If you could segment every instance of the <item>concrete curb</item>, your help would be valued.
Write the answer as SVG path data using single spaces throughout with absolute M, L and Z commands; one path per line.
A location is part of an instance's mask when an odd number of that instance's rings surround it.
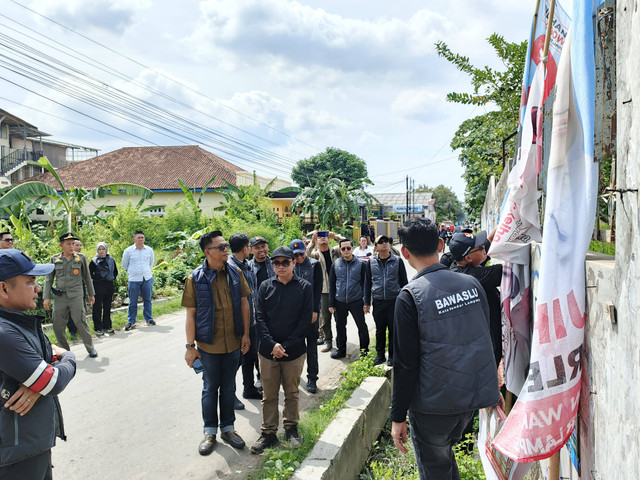
M 361 471 L 372 448 L 372 443 L 377 439 L 389 416 L 388 409 L 391 403 L 392 393 L 391 381 L 385 377 L 368 377 L 352 395 L 343 408 L 323 433 L 310 453 L 291 478 L 295 480 L 344 480 L 355 479 Z
M 173 296 L 154 300 L 152 300 L 152 306 L 159 305 L 167 302 L 179 297 L 180 296 Z M 87 322 L 92 321 L 92 315 L 91 311 L 92 307 L 87 304 L 87 314 L 85 315 L 85 319 Z M 112 309 L 111 312 L 113 314 L 117 312 L 124 311 L 128 311 L 128 306 L 124 306 Z M 51 330 L 53 327 L 52 323 L 42 325 L 45 332 Z M 142 302 L 138 303 L 139 308 L 142 306 Z

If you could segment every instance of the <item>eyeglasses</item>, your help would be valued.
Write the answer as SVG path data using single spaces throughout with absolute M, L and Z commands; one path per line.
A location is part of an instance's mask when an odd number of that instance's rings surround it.
M 377 245 L 385 244 L 389 243 L 388 240 L 381 240 L 377 242 Z
M 285 268 L 290 266 L 291 262 L 290 260 L 284 260 L 282 261 L 272 261 L 272 265 L 275 267 L 285 267 Z
M 2 240 L 6 242 L 8 243 L 13 242 L 14 242 L 14 238 L 6 238 Z
M 484 245 L 480 245 L 480 246 L 472 250 L 468 253 L 468 255 L 473 253 L 485 250 L 485 246 Z
M 344 246 L 346 247 L 341 247 L 341 251 L 348 251 L 352 250 L 352 247 L 350 246 Z
M 206 248 L 206 250 L 211 250 L 216 249 L 222 252 L 224 252 L 230 248 L 230 245 L 228 244 L 222 244 L 222 245 L 211 247 Z

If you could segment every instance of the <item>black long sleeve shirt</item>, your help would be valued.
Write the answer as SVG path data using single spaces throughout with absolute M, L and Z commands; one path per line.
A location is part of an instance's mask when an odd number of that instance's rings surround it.
M 286 285 L 279 281 L 277 277 L 273 277 L 266 280 L 260 285 L 258 292 L 256 310 L 257 329 L 259 340 L 259 353 L 264 357 L 278 361 L 291 361 L 306 353 L 305 339 L 312 320 L 313 308 L 313 290 L 309 282 L 294 275 L 292 279 Z M 271 353 L 276 343 L 280 343 L 288 356 L 278 359 L 273 359 Z

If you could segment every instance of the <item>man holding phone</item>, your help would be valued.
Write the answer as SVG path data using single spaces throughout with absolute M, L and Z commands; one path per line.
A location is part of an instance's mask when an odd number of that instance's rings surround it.
M 250 345 L 250 309 L 247 297 L 251 291 L 240 269 L 227 263 L 229 247 L 220 231 L 213 231 L 202 236 L 198 242 L 205 255 L 205 262 L 193 271 L 186 281 L 181 305 L 186 307 L 186 347 L 185 360 L 189 367 L 199 368 L 201 363 L 203 373 L 202 412 L 204 424 L 204 437 L 199 446 L 199 454 L 208 456 L 213 450 L 219 425 L 221 432 L 221 438 L 235 448 L 242 449 L 246 444 L 234 429 L 235 415 L 234 409 L 235 395 L 235 378 L 240 356 L 248 353 Z M 218 402 L 220 411 L 218 419 Z

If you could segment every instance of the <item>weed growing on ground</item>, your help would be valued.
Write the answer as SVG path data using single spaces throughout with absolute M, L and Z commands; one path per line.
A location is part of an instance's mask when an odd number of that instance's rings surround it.
M 258 470 L 254 470 L 247 475 L 247 480 L 283 480 L 289 478 L 299 466 L 313 448 L 318 439 L 354 391 L 362 382 L 366 378 L 370 376 L 385 377 L 386 373 L 383 367 L 373 365 L 373 352 L 367 356 L 360 358 L 349 366 L 342 374 L 343 379 L 340 385 L 331 395 L 327 397 L 319 407 L 305 411 L 301 418 L 298 429 L 303 441 L 298 448 L 290 448 L 283 443 L 281 446 L 265 451 L 265 458 Z
M 414 448 L 410 436 L 410 429 L 408 424 L 407 441 L 405 445 L 408 450 L 407 454 L 402 454 L 395 446 L 391 437 L 391 425 L 390 420 L 385 426 L 379 438 L 374 444 L 366 466 L 360 475 L 358 480 L 393 480 L 401 478 L 405 480 L 419 480 L 419 475 L 416 463 Z M 467 438 L 454 447 L 454 451 L 459 470 L 461 480 L 484 480 L 485 476 L 475 443 L 475 435 L 468 434 Z

